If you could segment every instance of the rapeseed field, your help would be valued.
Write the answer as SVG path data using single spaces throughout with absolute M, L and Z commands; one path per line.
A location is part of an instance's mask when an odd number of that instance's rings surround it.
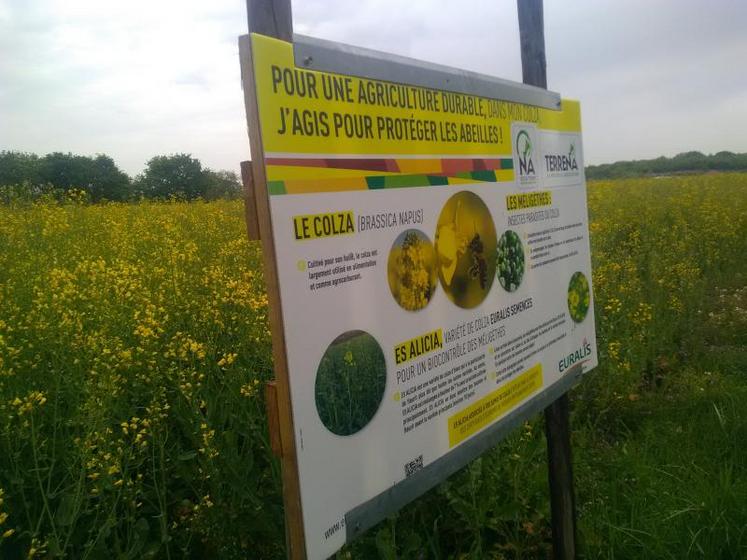
M 283 558 L 284 536 L 279 466 L 269 450 L 262 384 L 272 377 L 267 297 L 264 290 L 260 244 L 246 240 L 241 201 L 86 205 L 73 195 L 63 202 L 12 203 L 0 207 L 0 558 Z M 747 556 L 747 350 L 747 174 L 722 174 L 591 183 L 589 193 L 594 298 L 601 364 L 572 394 L 579 529 L 582 551 L 589 558 L 741 558 Z M 548 555 L 550 539 L 544 443 L 541 419 L 533 419 L 499 446 L 341 552 L 343 558 L 536 558 Z

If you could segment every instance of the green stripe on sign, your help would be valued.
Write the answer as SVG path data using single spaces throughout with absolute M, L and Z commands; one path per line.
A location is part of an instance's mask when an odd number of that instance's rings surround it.
M 514 168 L 513 163 L 513 159 L 505 159 L 501 160 L 501 169 L 506 170 L 512 169 Z
M 418 187 L 423 186 L 427 186 L 430 184 L 427 175 L 394 175 L 394 176 L 385 176 L 385 184 L 386 188 Z
M 427 178 L 431 186 L 443 186 L 449 184 L 448 177 L 444 176 L 433 175 L 429 175 Z
M 385 176 L 370 176 L 365 178 L 367 185 L 369 189 L 383 189 L 385 186 Z
M 461 172 L 454 175 L 459 178 L 464 179 L 476 181 L 495 182 L 496 180 L 495 172 L 491 170 L 482 171 Z
M 494 182 L 496 181 L 495 171 L 490 170 L 485 170 L 483 171 L 473 171 L 471 174 L 472 178 L 479 181 Z
M 279 195 L 286 194 L 286 190 L 285 188 L 284 181 L 268 181 L 267 183 L 268 191 L 270 195 Z

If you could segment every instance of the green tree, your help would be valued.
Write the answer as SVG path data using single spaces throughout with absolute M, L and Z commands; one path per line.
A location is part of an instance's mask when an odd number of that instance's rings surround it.
M 126 200 L 131 197 L 131 182 L 129 176 L 118 168 L 112 158 L 103 154 L 99 154 L 89 162 L 89 178 L 88 191 L 93 201 L 107 200 L 120 201 Z
M 41 183 L 50 184 L 59 189 L 66 190 L 73 188 L 80 188 L 84 189 L 88 188 L 90 167 L 89 163 L 90 159 L 83 156 L 74 155 L 71 153 L 53 152 L 43 157 L 40 162 L 40 173 L 39 178 Z
M 206 187 L 204 196 L 206 200 L 215 200 L 221 198 L 238 198 L 242 192 L 242 186 L 238 176 L 234 171 L 214 171 L 207 169 L 204 173 L 205 175 Z
M 50 184 L 59 189 L 66 190 L 77 188 L 82 189 L 87 192 L 93 202 L 104 200 L 126 200 L 130 194 L 130 178 L 120 170 L 109 156 L 99 154 L 95 158 L 67 153 L 54 152 L 47 155 L 40 160 L 39 181 L 44 184 Z
M 189 200 L 204 196 L 207 184 L 205 173 L 199 160 L 190 156 L 192 155 L 182 153 L 165 156 L 155 156 L 147 162 L 145 170 L 136 180 L 136 192 L 147 198 L 164 198 L 175 197 Z
M 25 183 L 35 185 L 39 183 L 39 174 L 40 160 L 36 154 L 14 151 L 6 151 L 4 150 L 0 152 L 0 185 L 19 185 Z
M 694 173 L 712 170 L 725 171 L 747 171 L 747 154 L 736 154 L 732 152 L 722 151 L 712 155 L 705 155 L 699 151 L 682 152 L 671 158 L 661 156 L 657 158 L 648 160 L 619 161 L 611 164 L 604 164 L 586 167 L 586 178 L 591 179 L 603 179 L 677 173 Z

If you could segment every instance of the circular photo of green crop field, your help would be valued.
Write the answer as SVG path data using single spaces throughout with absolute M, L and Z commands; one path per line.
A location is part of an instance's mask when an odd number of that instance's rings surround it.
M 428 305 L 435 291 L 437 281 L 435 255 L 432 243 L 422 231 L 415 229 L 410 229 L 401 233 L 396 239 L 389 253 L 387 270 L 389 287 L 396 302 L 404 309 L 410 311 L 417 311 Z
M 577 323 L 581 323 L 586 318 L 590 304 L 590 290 L 588 281 L 585 275 L 581 271 L 576 271 L 571 278 L 568 287 L 568 307 L 569 313 L 573 321 Z
M 507 292 L 513 292 L 518 289 L 523 279 L 525 268 L 525 261 L 524 252 L 521 240 L 518 234 L 511 230 L 507 230 L 502 235 L 498 242 L 497 257 L 497 273 L 500 284 Z
M 373 336 L 363 331 L 353 330 L 344 333 L 336 338 L 327 348 L 317 369 L 315 385 L 315 399 L 317 411 L 322 422 L 328 430 L 337 435 L 344 436 L 355 434 L 368 424 L 379 408 L 384 393 L 386 382 L 386 367 L 384 354 L 380 346 Z
M 479 196 L 469 191 L 462 191 L 451 196 L 443 207 L 438 220 L 435 242 L 438 276 L 444 290 L 451 301 L 461 308 L 473 308 L 480 304 L 489 292 L 495 277 L 496 263 L 495 259 L 497 242 L 495 227 L 488 208 Z

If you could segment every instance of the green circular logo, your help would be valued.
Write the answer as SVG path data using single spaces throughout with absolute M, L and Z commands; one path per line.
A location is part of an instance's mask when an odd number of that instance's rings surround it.
M 526 130 L 522 130 L 517 134 L 516 145 L 517 152 L 521 159 L 525 161 L 531 157 L 532 149 L 532 145 L 531 140 L 527 131 Z

